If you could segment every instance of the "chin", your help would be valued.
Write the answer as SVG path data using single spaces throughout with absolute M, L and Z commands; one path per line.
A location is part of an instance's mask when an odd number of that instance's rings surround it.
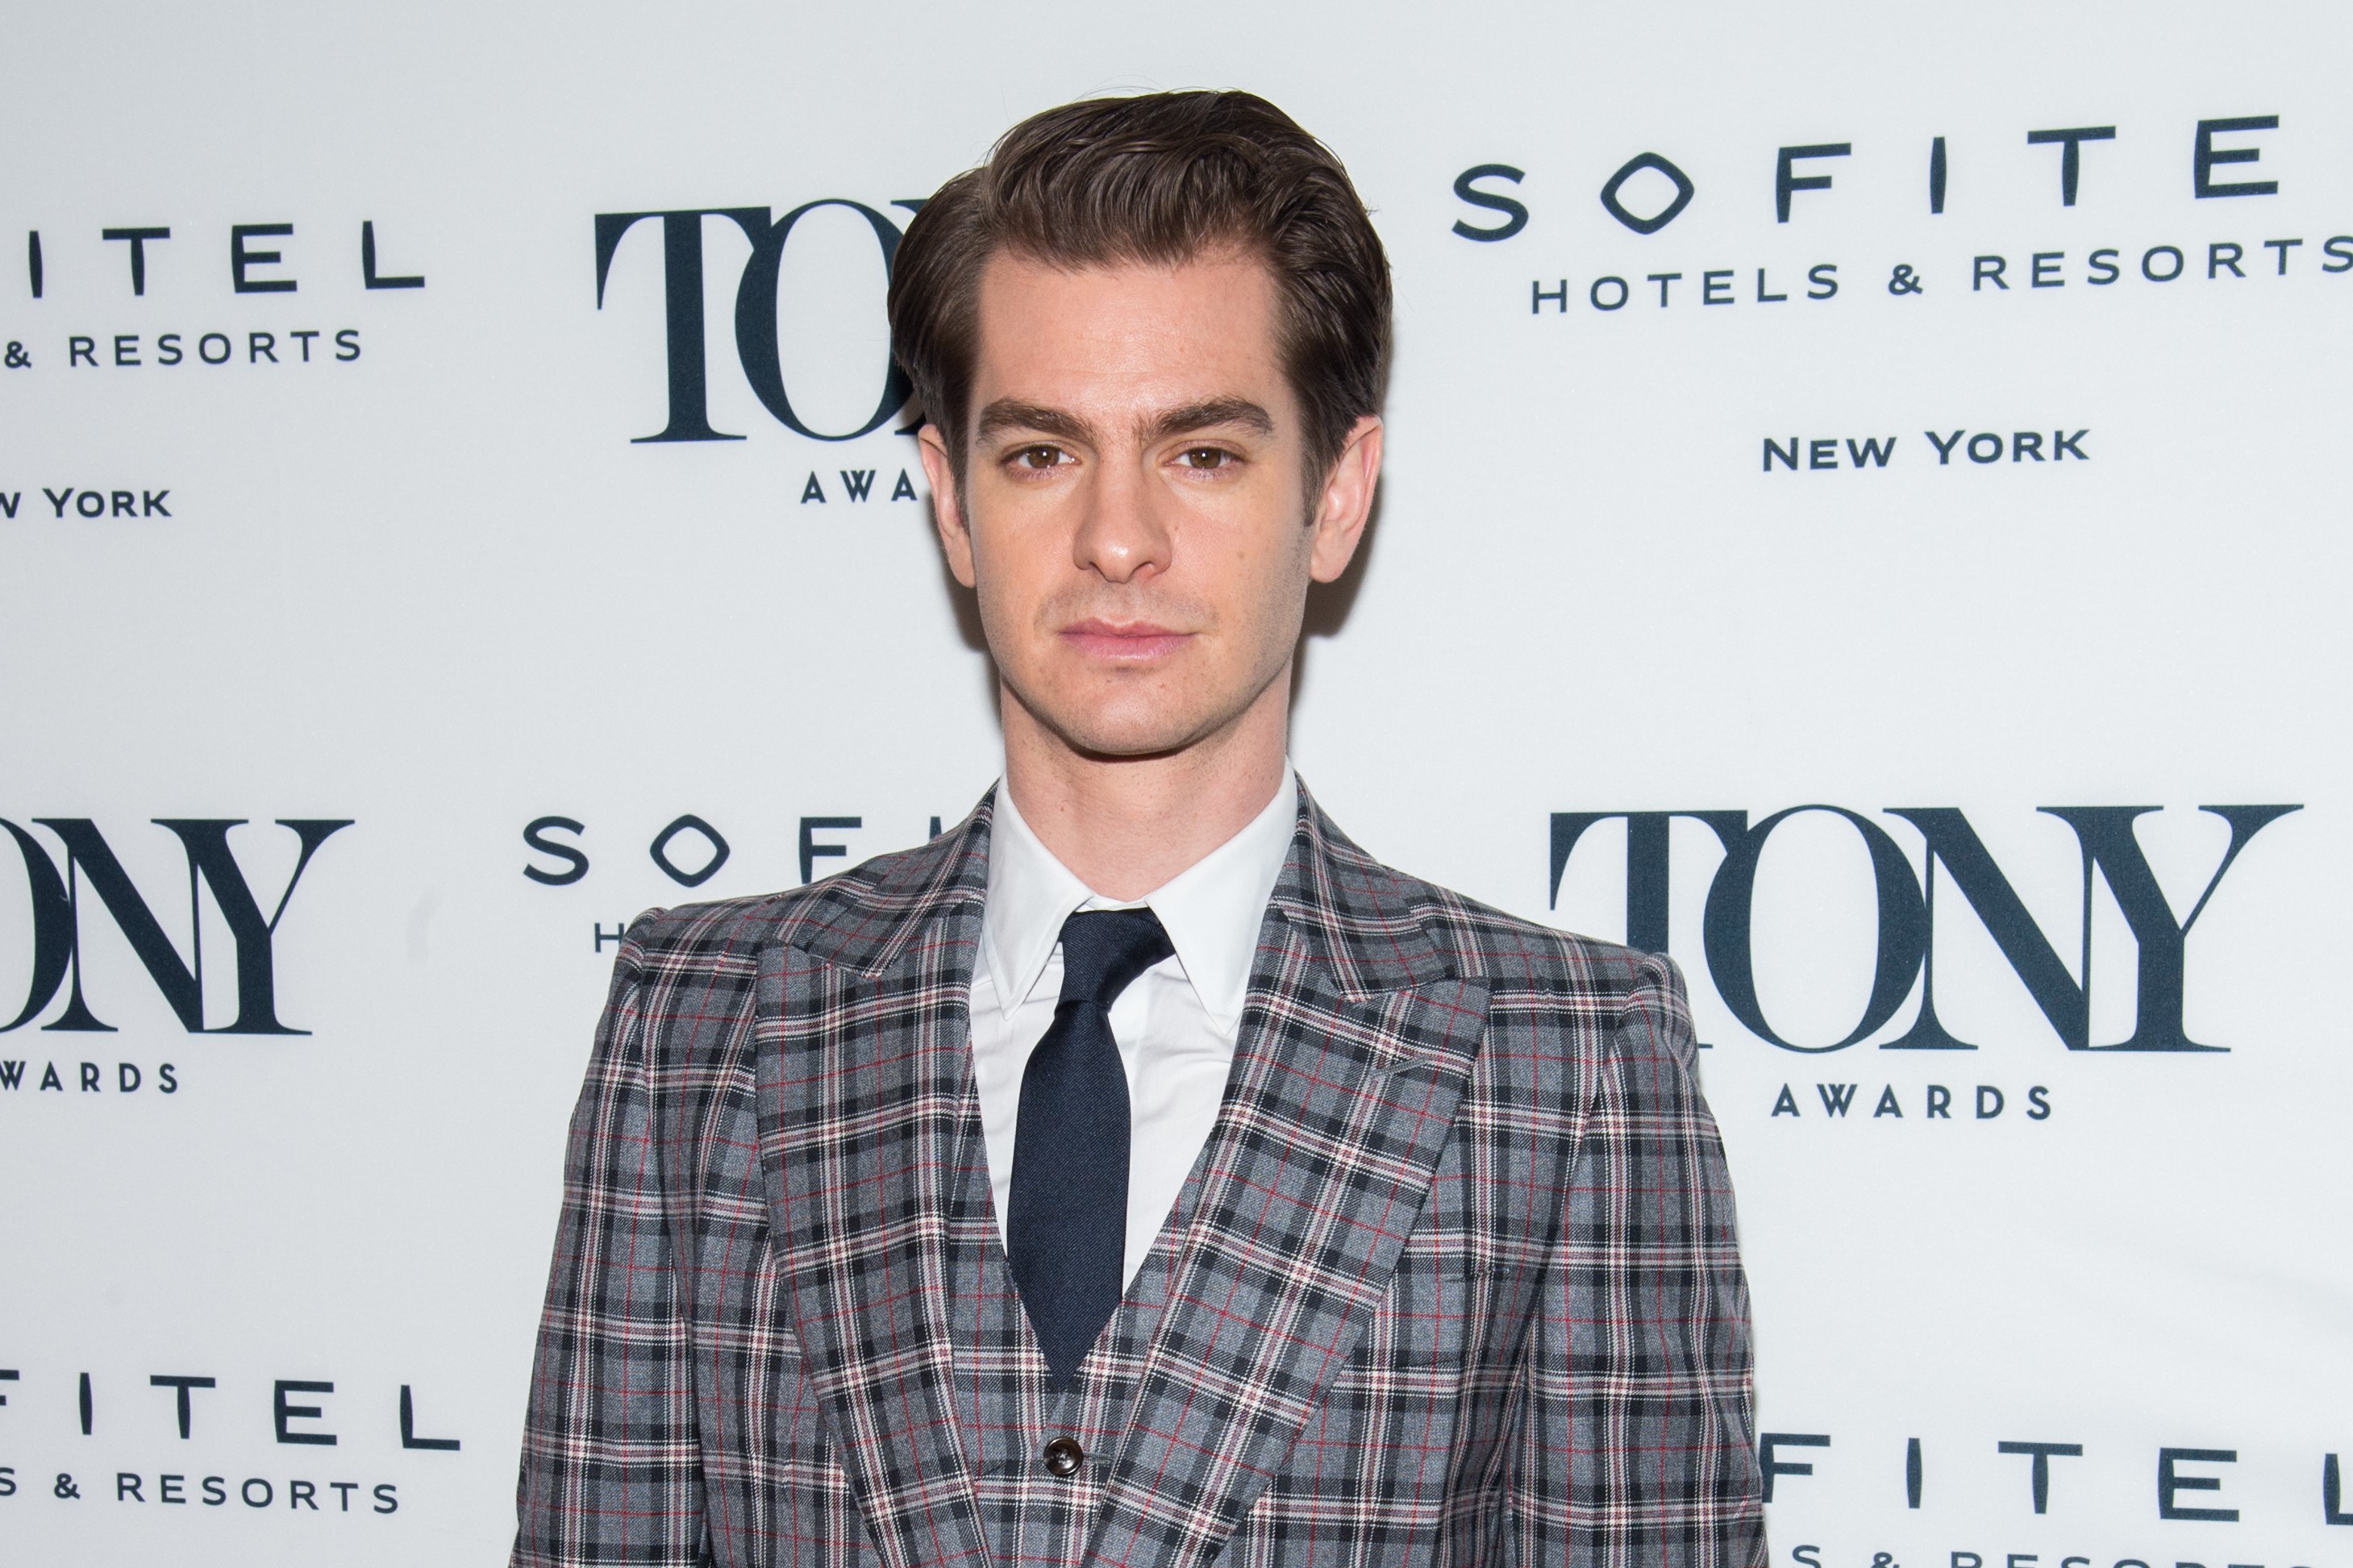
M 1181 751 L 1217 727 L 1217 716 L 1194 704 L 1172 702 L 1167 691 L 1126 690 L 1108 694 L 1096 689 L 1048 704 L 1030 704 L 1031 709 L 1065 744 L 1084 754 L 1111 758 L 1142 758 Z
M 1055 722 L 1053 728 L 1073 750 L 1090 755 L 1107 758 L 1144 758 L 1178 752 L 1198 738 L 1202 731 L 1198 725 L 1171 721 L 1166 715 L 1130 721 L 1107 721 L 1099 715 L 1089 715 L 1070 723 Z

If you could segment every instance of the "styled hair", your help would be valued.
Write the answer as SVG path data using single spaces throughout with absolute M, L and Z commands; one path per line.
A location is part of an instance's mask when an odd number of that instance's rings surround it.
M 950 179 L 917 213 L 897 249 L 887 301 L 894 350 L 926 417 L 942 430 L 959 482 L 965 471 L 977 345 L 977 289 L 986 263 L 1000 253 L 1070 268 L 1124 264 L 1176 264 L 1230 248 L 1262 260 L 1275 283 L 1279 360 L 1302 412 L 1311 487 L 1330 471 L 1356 420 L 1380 409 L 1390 343 L 1391 283 L 1385 250 L 1339 159 L 1270 101 L 1248 92 L 1195 90 L 1080 100 L 1037 114 L 1008 130 L 982 165 Z

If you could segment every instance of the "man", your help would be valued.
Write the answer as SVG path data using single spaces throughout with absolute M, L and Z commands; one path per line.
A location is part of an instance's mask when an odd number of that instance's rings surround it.
M 965 821 L 932 842 L 792 893 L 646 915 L 626 940 L 578 1112 L 523 1455 L 517 1563 L 1076 1564 L 1645 1563 L 1754 1568 L 1765 1562 L 1753 1454 L 1746 1302 L 1721 1148 L 1696 1085 L 1682 984 L 1668 962 L 1516 921 L 1375 864 L 1321 814 L 1284 760 L 1290 677 L 1308 588 L 1347 567 L 1376 491 L 1390 292 L 1383 250 L 1337 161 L 1269 103 L 1237 92 L 1081 102 L 1029 120 L 923 208 L 899 249 L 890 303 L 895 344 L 929 419 L 920 437 L 947 564 L 974 591 L 1001 685 L 1005 777 Z

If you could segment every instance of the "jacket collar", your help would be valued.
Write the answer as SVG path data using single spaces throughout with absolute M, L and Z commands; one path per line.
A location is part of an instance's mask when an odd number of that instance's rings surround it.
M 913 945 L 956 941 L 962 966 L 955 977 L 968 986 L 985 915 L 997 790 L 992 787 L 966 818 L 920 849 L 884 859 L 871 881 L 854 881 L 818 895 L 814 907 L 795 916 L 786 941 L 825 963 L 860 974 L 880 974 L 902 963 Z M 1297 814 L 1289 847 L 1270 905 L 1312 946 L 1338 994 L 1354 997 L 1447 977 L 1456 966 L 1438 947 L 1396 876 L 1356 847 L 1324 814 L 1296 774 Z
M 1331 991 L 1345 997 L 1363 997 L 1451 977 L 1456 966 L 1433 941 L 1422 911 L 1415 910 L 1397 875 L 1361 850 L 1324 814 L 1301 781 L 1299 818 L 1290 853 L 1270 905 L 1307 944 Z
M 914 851 L 882 858 L 829 882 L 785 917 L 779 933 L 782 942 L 839 971 L 869 977 L 894 972 L 909 962 L 913 951 L 949 942 L 951 971 L 942 977 L 968 984 L 985 905 L 995 796 L 993 788 L 961 822 Z

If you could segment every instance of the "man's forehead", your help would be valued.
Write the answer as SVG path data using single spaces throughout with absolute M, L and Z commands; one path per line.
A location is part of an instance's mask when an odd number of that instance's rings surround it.
M 1173 261 L 1118 259 L 1099 262 L 1066 263 L 1012 249 L 997 249 L 983 266 L 980 281 L 982 296 L 1037 292 L 1069 298 L 1097 291 L 1139 298 L 1172 289 L 1199 289 L 1235 300 L 1271 303 L 1274 280 L 1269 267 L 1257 253 L 1240 247 L 1220 246 Z
M 1059 407 L 1077 400 L 1130 416 L 1213 397 L 1240 395 L 1263 403 L 1281 378 L 1274 331 L 1274 289 L 1268 269 L 1254 258 L 1227 253 L 1171 264 L 1122 263 L 1071 268 L 1009 253 L 993 258 L 983 271 L 978 295 L 976 405 L 1007 398 Z

